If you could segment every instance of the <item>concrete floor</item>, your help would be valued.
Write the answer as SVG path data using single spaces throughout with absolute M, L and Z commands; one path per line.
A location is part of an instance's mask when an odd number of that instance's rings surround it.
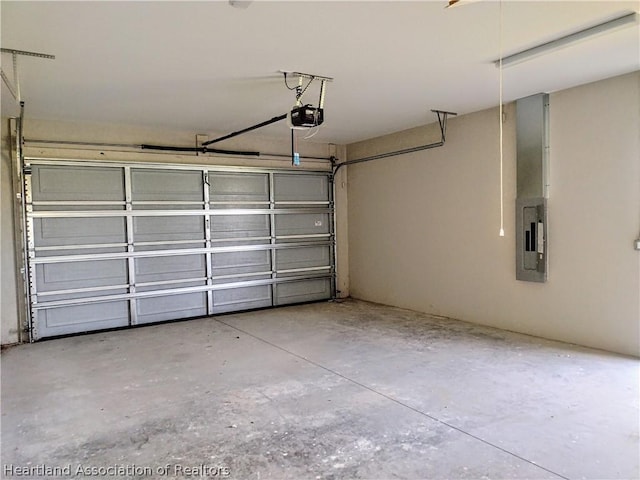
M 639 360 L 463 323 L 430 318 L 426 315 L 354 301 L 289 307 L 54 340 L 12 348 L 2 352 L 2 474 L 40 465 L 70 469 L 57 473 L 96 472 L 95 466 L 120 467 L 111 478 L 224 478 L 325 479 L 337 478 L 504 479 L 634 479 L 639 477 Z

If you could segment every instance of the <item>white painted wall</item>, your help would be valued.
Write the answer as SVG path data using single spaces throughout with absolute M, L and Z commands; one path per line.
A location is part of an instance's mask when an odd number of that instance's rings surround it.
M 545 284 L 515 281 L 515 106 L 507 105 L 505 129 L 505 238 L 499 237 L 499 172 L 498 113 L 496 108 L 451 119 L 445 147 L 348 167 L 350 291 L 353 297 L 636 356 L 640 354 L 640 252 L 634 251 L 633 242 L 640 232 L 640 71 L 551 94 L 551 186 L 549 202 L 549 281 Z M 349 159 L 435 141 L 439 135 L 435 124 L 347 146 Z
M 164 131 L 157 129 L 107 124 L 91 124 L 76 122 L 55 122 L 26 119 L 25 124 L 25 140 L 38 140 L 115 143 L 136 145 L 143 144 L 195 146 L 195 132 Z M 8 144 L 9 120 L 2 118 L 2 161 L 0 170 L 2 183 L 1 200 L 2 253 L 0 262 L 2 301 L 2 316 L 0 320 L 0 339 L 3 345 L 18 342 L 17 330 L 19 321 L 17 297 L 20 286 L 16 269 L 12 197 L 11 154 Z M 194 154 L 152 153 L 133 148 L 117 147 L 82 147 L 58 144 L 27 143 L 24 155 L 41 157 L 135 161 L 252 166 L 282 168 L 291 168 L 290 159 L 244 157 L 198 156 Z M 346 172 L 341 172 L 336 190 L 336 233 L 338 248 L 338 270 L 337 287 L 342 297 L 348 296 L 348 265 Z M 220 144 L 220 148 L 231 150 L 253 150 L 271 154 L 290 154 L 290 140 L 285 125 L 282 141 L 253 134 L 247 134 Z M 300 169 L 329 170 L 329 163 L 325 161 L 311 160 L 304 158 L 310 156 L 321 157 L 336 156 L 344 160 L 346 152 L 345 146 L 306 142 L 301 139 L 298 143 L 302 161 Z

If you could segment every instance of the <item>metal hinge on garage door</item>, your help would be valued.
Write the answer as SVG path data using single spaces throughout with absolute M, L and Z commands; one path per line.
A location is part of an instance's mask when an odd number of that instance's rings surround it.
M 26 158 L 25 163 L 32 173 L 25 176 L 27 251 L 30 286 L 31 340 L 61 335 L 333 298 L 335 290 L 333 191 L 331 172 L 113 162 Z

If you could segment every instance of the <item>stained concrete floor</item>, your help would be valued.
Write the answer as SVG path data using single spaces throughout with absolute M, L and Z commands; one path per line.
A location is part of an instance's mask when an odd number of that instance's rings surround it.
M 635 359 L 357 301 L 289 307 L 47 341 L 8 349 L 2 353 L 2 474 L 7 478 L 28 466 L 36 478 L 42 465 L 69 477 L 100 473 L 99 467 L 111 467 L 109 478 L 383 479 L 396 478 L 429 479 L 634 479 L 639 477 L 639 359 Z

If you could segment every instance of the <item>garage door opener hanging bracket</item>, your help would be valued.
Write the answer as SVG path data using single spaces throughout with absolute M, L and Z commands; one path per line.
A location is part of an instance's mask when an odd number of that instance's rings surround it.
M 12 55 L 13 71 L 13 85 L 4 71 L 4 70 L 0 68 L 0 75 L 13 97 L 18 104 L 22 101 L 20 85 L 20 81 L 18 59 L 18 55 L 49 59 L 55 59 L 55 55 L 5 48 L 0 48 L 0 52 L 5 53 L 9 53 Z

